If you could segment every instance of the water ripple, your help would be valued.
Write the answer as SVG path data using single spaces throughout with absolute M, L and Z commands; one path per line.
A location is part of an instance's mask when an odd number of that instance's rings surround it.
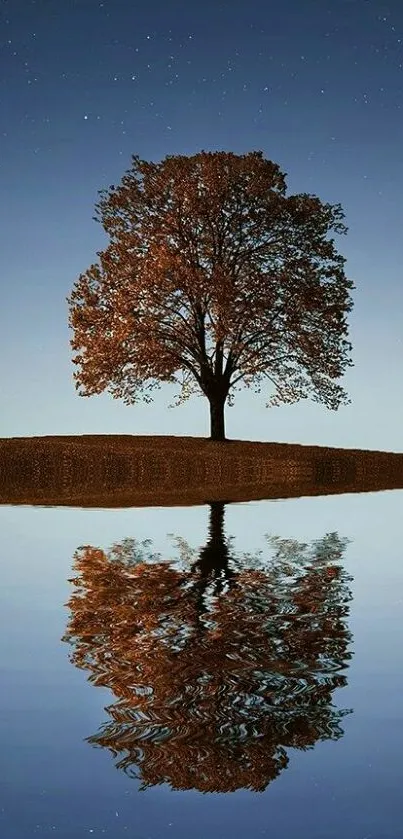
M 345 686 L 351 636 L 346 622 L 351 596 L 348 577 L 340 563 L 347 541 L 332 533 L 309 546 L 290 540 L 271 539 L 272 555 L 265 563 L 248 555 L 244 562 L 233 559 L 217 516 L 210 529 L 210 539 L 195 563 L 166 562 L 156 555 L 141 558 L 137 545 L 133 562 L 128 556 L 128 540 L 108 553 L 89 545 L 77 550 L 68 628 L 64 640 L 71 644 L 71 661 L 88 672 L 91 683 L 110 688 L 115 700 L 106 709 L 108 720 L 88 741 L 95 746 L 109 748 L 120 768 L 130 776 L 139 778 L 143 787 L 168 782 L 172 788 L 222 792 L 245 788 L 261 791 L 288 765 L 288 748 L 311 749 L 320 740 L 336 740 L 342 736 L 341 720 L 350 711 L 338 709 L 332 700 L 334 690 Z

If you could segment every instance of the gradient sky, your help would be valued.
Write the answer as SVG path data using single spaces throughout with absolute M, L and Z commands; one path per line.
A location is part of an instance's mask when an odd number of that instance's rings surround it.
M 334 412 L 308 402 L 266 410 L 266 396 L 247 389 L 237 394 L 234 406 L 226 409 L 227 437 L 402 451 L 403 375 L 403 290 L 401 280 L 403 217 L 401 186 L 403 179 L 403 3 L 399 0 L 236 0 L 193 2 L 186 0 L 150 0 L 144 3 L 115 0 L 0 0 L 0 191 L 1 268 L 0 353 L 2 395 L 0 436 L 89 433 L 116 433 L 209 435 L 208 403 L 204 397 L 193 397 L 183 407 L 167 409 L 178 390 L 164 385 L 152 404 L 126 407 L 108 395 L 81 399 L 74 390 L 65 298 L 80 273 L 85 271 L 108 242 L 101 226 L 92 220 L 99 190 L 119 181 L 135 155 L 157 161 L 169 154 L 194 154 L 201 150 L 228 150 L 240 154 L 259 149 L 287 173 L 289 192 L 309 192 L 344 207 L 349 233 L 338 242 L 347 259 L 346 272 L 356 283 L 355 306 L 350 318 L 354 365 L 342 381 L 353 403 Z

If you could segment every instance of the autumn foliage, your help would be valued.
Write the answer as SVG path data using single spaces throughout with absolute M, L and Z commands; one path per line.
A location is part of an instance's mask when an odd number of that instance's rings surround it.
M 286 179 L 277 164 L 263 158 L 262 151 L 240 155 L 224 152 L 203 152 L 190 156 L 168 156 L 160 163 L 144 161 L 135 155 L 120 184 L 101 191 L 95 219 L 102 223 L 110 242 L 98 255 L 99 261 L 78 278 L 68 299 L 76 386 L 81 396 L 99 394 L 106 390 L 127 404 L 151 400 L 151 391 L 165 382 L 182 386 L 177 405 L 194 393 L 206 396 L 210 404 L 211 439 L 224 440 L 224 404 L 233 404 L 234 393 L 242 384 L 260 391 L 262 382 L 268 382 L 271 394 L 268 406 L 310 397 L 334 410 L 348 399 L 337 381 L 350 363 L 346 316 L 352 307 L 350 292 L 353 286 L 344 273 L 344 258 L 337 252 L 331 233 L 346 233 L 341 205 L 330 205 L 309 194 L 286 195 Z
M 106 708 L 110 719 L 88 742 L 109 749 L 124 772 L 140 779 L 143 787 L 166 782 L 176 789 L 196 789 L 206 792 L 229 792 L 243 787 L 260 791 L 288 765 L 287 748 L 309 749 L 319 740 L 337 739 L 343 734 L 340 723 L 345 712 L 332 705 L 332 691 L 346 684 L 344 670 L 347 666 L 351 636 L 346 625 L 350 596 L 348 578 L 339 562 L 346 542 L 331 533 L 309 547 L 290 540 L 269 539 L 273 555 L 269 560 L 246 555 L 237 560 L 222 535 L 222 504 L 213 506 L 209 541 L 197 559 L 183 540 L 177 539 L 181 560 L 169 562 L 147 551 L 150 543 L 141 545 L 130 539 L 116 545 L 108 552 L 87 545 L 75 553 L 73 591 L 69 601 L 70 617 L 65 639 L 72 645 L 71 661 L 88 672 L 91 683 L 110 688 L 117 700 Z

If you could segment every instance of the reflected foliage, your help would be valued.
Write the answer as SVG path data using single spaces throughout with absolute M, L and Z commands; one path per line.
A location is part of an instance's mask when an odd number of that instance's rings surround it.
M 268 552 L 236 556 L 232 539 L 225 540 L 223 528 L 224 504 L 211 504 L 209 540 L 197 554 L 180 538 L 176 537 L 177 557 L 169 561 L 151 551 L 151 541 L 125 540 L 106 551 L 88 545 L 78 549 L 74 558 L 73 592 L 69 600 L 70 618 L 64 639 L 72 645 L 71 660 L 76 666 L 90 672 L 91 683 L 110 688 L 117 700 L 106 709 L 110 719 L 88 742 L 111 750 L 118 767 L 141 781 L 142 788 L 167 782 L 174 789 L 195 789 L 206 792 L 229 792 L 243 787 L 261 792 L 288 764 L 287 748 L 311 749 L 318 741 L 342 737 L 341 719 L 347 713 L 333 705 L 333 690 L 345 686 L 351 636 L 346 623 L 352 593 L 340 560 L 348 541 L 331 532 L 310 545 L 266 535 Z

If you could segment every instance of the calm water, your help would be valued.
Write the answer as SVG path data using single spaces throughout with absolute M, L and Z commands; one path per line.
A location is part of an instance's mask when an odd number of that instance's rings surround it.
M 0 507 L 2 554 L 0 678 L 0 835 L 6 839 L 53 836 L 71 838 L 91 836 L 129 837 L 133 839 L 259 837 L 313 839 L 396 839 L 402 836 L 403 670 L 403 568 L 400 535 L 402 491 L 192 508 L 111 510 Z

